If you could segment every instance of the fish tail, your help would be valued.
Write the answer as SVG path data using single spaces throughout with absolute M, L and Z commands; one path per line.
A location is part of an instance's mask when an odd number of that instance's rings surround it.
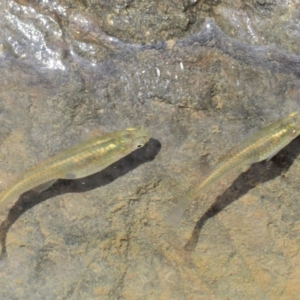
M 188 201 L 179 201 L 173 209 L 164 219 L 165 222 L 170 225 L 174 226 L 178 225 L 187 207 L 188 203 Z

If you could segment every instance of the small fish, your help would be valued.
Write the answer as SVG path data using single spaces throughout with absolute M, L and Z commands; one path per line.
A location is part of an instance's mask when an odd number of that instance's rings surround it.
M 248 167 L 252 164 L 264 160 L 269 160 L 300 134 L 300 112 L 294 112 L 289 115 L 273 123 L 257 132 L 232 149 L 226 154 L 220 158 L 219 162 L 207 173 L 202 182 L 189 190 L 186 196 L 186 198 L 178 202 L 176 206 L 166 218 L 166 222 L 172 225 L 178 224 L 183 214 L 190 203 L 204 193 L 210 187 L 223 177 L 227 175 L 233 171 L 243 167 Z
M 67 149 L 57 154 L 34 166 L 30 169 L 26 171 L 18 177 L 7 187 L 0 192 L 0 210 L 2 210 L 11 199 L 16 198 L 25 192 L 33 189 L 38 193 L 48 188 L 58 179 L 75 179 L 85 177 L 100 171 L 127 155 L 138 148 L 143 147 L 146 142 L 150 139 L 150 132 L 145 128 L 139 127 L 137 128 L 130 128 L 102 136 L 92 138 Z

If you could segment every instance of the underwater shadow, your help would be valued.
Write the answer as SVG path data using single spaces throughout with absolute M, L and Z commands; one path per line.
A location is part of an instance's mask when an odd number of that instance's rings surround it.
M 12 207 L 9 212 L 6 219 L 0 224 L 0 240 L 1 250 L 0 257 L 6 256 L 6 239 L 8 230 L 17 220 L 23 213 L 42 202 L 54 197 L 68 193 L 80 193 L 89 191 L 106 185 L 110 183 L 141 165 L 154 159 L 161 149 L 161 143 L 157 140 L 151 138 L 148 143 L 146 143 L 144 147 L 138 149 L 101 171 L 86 177 L 80 179 L 70 180 L 59 180 L 50 188 L 40 193 L 38 193 L 31 191 L 24 193 Z
M 198 242 L 201 231 L 207 220 L 215 216 L 226 207 L 243 196 L 259 184 L 269 181 L 286 172 L 290 168 L 294 161 L 300 153 L 300 137 L 298 137 L 283 149 L 269 161 L 264 161 L 253 164 L 247 171 L 238 176 L 226 191 L 221 194 L 197 222 L 194 228 L 191 236 L 187 243 L 184 246 L 184 250 L 189 251 L 194 251 Z

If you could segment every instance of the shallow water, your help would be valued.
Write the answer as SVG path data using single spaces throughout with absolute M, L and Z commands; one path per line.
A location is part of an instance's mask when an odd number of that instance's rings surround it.
M 154 1 L 78 1 L 1 1 L 0 8 L 0 125 L 0 171 L 1 187 L 5 187 L 13 178 L 34 164 L 84 139 L 95 132 L 106 133 L 141 124 L 152 131 L 152 138 L 146 146 L 101 172 L 80 180 L 60 180 L 52 187 L 39 195 L 29 192 L 9 205 L 1 214 L 2 245 L 6 251 L 0 263 L 0 299 L 264 299 L 296 299 L 299 294 L 299 215 L 299 137 L 270 161 L 253 165 L 247 172 L 225 180 L 190 206 L 179 226 L 174 228 L 165 224 L 162 220 L 186 192 L 228 150 L 258 129 L 299 108 L 299 32 L 297 2 L 287 1 L 279 3 L 256 1 L 249 3 L 210 1 L 165 1 L 159 5 Z M 204 211 L 208 201 L 212 206 L 208 211 Z

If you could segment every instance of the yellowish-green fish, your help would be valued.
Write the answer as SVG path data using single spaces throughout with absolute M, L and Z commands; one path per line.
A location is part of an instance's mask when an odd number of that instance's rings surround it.
M 221 178 L 238 169 L 266 159 L 269 160 L 300 134 L 300 112 L 294 112 L 289 115 L 273 123 L 257 132 L 232 149 L 226 154 L 220 158 L 219 162 L 203 177 L 204 179 L 201 183 L 191 188 L 188 192 L 185 198 L 178 202 L 176 206 L 166 218 L 166 222 L 172 225 L 178 224 L 183 214 L 190 203 L 202 195 L 214 184 L 218 182 Z
M 145 128 L 139 127 L 137 128 L 130 128 L 102 136 L 92 138 L 67 149 L 57 154 L 34 166 L 30 169 L 26 171 L 18 177 L 0 193 L 0 210 L 2 210 L 9 201 L 18 197 L 25 192 L 33 189 L 38 192 L 40 192 L 48 188 L 58 179 L 75 179 L 85 177 L 100 171 L 127 155 L 138 148 L 143 147 L 146 142 L 150 139 L 150 132 Z

